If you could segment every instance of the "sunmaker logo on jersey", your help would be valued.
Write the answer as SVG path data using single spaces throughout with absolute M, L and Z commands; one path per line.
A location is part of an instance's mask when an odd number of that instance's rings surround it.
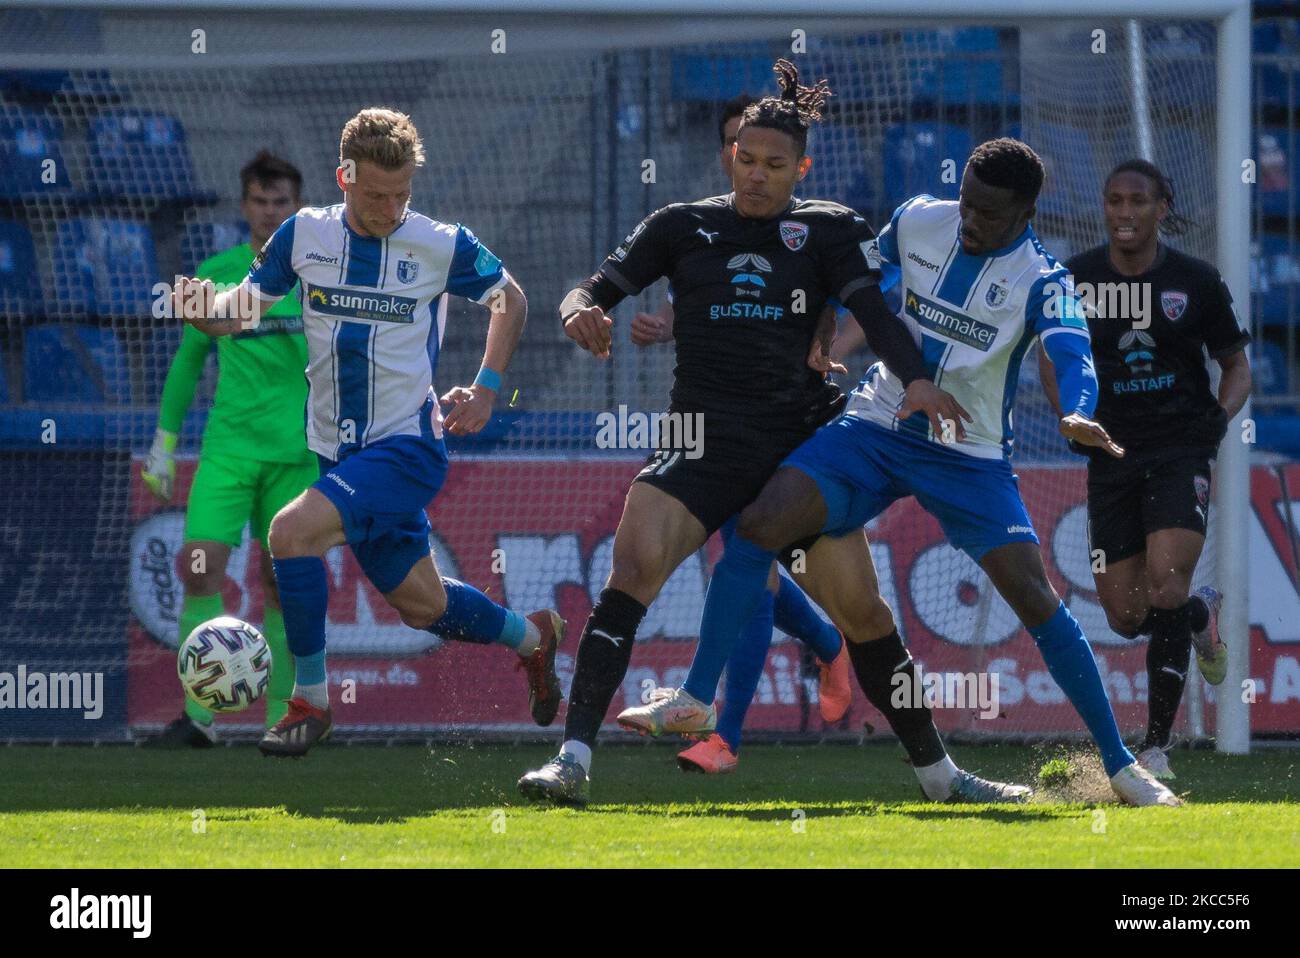
M 940 304 L 920 296 L 909 290 L 906 295 L 905 308 L 906 313 L 924 327 L 943 336 L 984 351 L 988 350 L 997 337 L 997 328 L 954 311 Z
M 319 313 L 355 319 L 404 323 L 411 323 L 418 299 L 373 291 L 361 292 L 354 290 L 308 285 L 307 300 L 310 308 Z

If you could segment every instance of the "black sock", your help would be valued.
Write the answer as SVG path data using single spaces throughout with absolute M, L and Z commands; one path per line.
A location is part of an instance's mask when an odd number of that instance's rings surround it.
M 607 588 L 603 590 L 587 622 L 580 640 L 566 716 L 564 740 L 578 740 L 589 746 L 594 745 L 600 727 L 614 695 L 626 674 L 632 654 L 636 630 L 647 611 L 645 606 L 631 596 L 619 590 Z
M 1188 603 L 1176 609 L 1151 609 L 1152 634 L 1147 651 L 1149 729 L 1141 748 L 1167 747 L 1173 723 L 1183 694 L 1189 661 L 1189 652 L 1191 643 L 1190 612 Z
M 1190 611 L 1189 623 L 1191 631 L 1196 632 L 1204 630 L 1209 624 L 1209 607 L 1200 596 L 1192 595 L 1188 600 L 1186 606 Z
M 846 642 L 859 685 L 870 702 L 882 713 L 901 742 L 915 768 L 930 766 L 943 759 L 946 753 L 934 724 L 930 710 L 927 705 L 914 706 L 913 689 L 916 678 L 913 662 L 896 630 L 880 640 L 858 643 Z M 892 704 L 895 692 L 894 676 L 899 673 L 908 675 L 907 693 L 901 708 Z

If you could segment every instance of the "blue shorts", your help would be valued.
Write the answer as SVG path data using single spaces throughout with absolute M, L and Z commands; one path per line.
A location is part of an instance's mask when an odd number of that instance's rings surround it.
M 432 530 L 425 510 L 445 481 L 449 461 L 443 440 L 411 436 L 393 436 L 357 450 L 337 462 L 319 455 L 321 477 L 312 485 L 332 502 L 341 516 L 346 539 L 366 576 L 383 595 L 399 586 L 416 562 L 430 554 L 429 535 Z
M 1018 489 L 1018 480 L 1006 459 L 981 459 L 947 449 L 927 440 L 891 430 L 853 415 L 844 415 L 817 431 L 782 463 L 802 470 L 816 482 L 829 510 L 823 533 L 838 537 L 858 529 L 899 499 L 914 495 L 922 507 L 938 520 L 949 542 L 978 562 L 988 551 L 1011 542 L 1039 542 Z

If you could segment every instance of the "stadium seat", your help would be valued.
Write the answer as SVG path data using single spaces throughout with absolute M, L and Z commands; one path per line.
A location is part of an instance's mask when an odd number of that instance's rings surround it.
M 1254 392 L 1260 395 L 1285 395 L 1288 391 L 1288 367 L 1283 350 L 1276 344 L 1262 339 L 1252 343 L 1252 376 Z
M 112 331 L 104 328 L 67 324 L 48 324 L 27 329 L 24 336 L 24 371 L 26 400 L 41 402 L 122 403 L 129 401 L 129 369 L 125 351 Z
M 974 145 L 970 130 L 953 124 L 920 122 L 892 126 L 885 131 L 883 151 L 886 205 L 889 213 L 905 200 L 920 193 L 927 193 L 943 199 L 957 199 L 962 171 Z M 953 160 L 953 183 L 943 182 L 944 162 L 947 158 Z
M 671 93 L 673 100 L 721 102 L 745 92 L 759 95 L 773 88 L 773 59 L 768 43 L 752 44 L 754 53 L 746 54 L 740 46 L 728 47 L 737 53 L 722 56 L 705 53 L 674 53 L 671 62 Z
M 151 313 L 153 301 L 152 288 L 160 279 L 152 233 L 145 224 L 125 220 L 101 218 L 79 218 L 58 224 L 52 259 L 56 307 L 62 315 L 88 315 L 104 317 L 146 316 Z
M 1282 127 L 1269 127 L 1258 130 L 1256 158 L 1258 164 L 1256 192 L 1257 199 L 1265 215 L 1282 216 L 1287 215 L 1291 192 L 1300 184 L 1300 179 L 1297 175 L 1300 165 L 1297 161 L 1297 145 L 1293 133 Z M 1300 198 L 1297 198 L 1297 210 L 1300 210 Z
M 874 192 L 866 162 L 869 155 L 856 129 L 845 124 L 825 123 L 815 127 L 809 139 L 808 148 L 813 164 L 805 180 L 798 186 L 797 193 L 800 197 L 826 199 L 841 203 L 859 211 L 871 211 Z
M 41 293 L 37 263 L 31 235 L 26 226 L 16 222 L 0 220 L 0 317 L 13 318 L 29 317 L 40 312 Z
M 0 169 L 5 172 L 0 178 L 0 199 L 22 199 L 68 193 L 73 188 L 63 157 L 63 131 L 60 122 L 39 113 L 0 104 Z M 54 182 L 43 182 L 47 159 L 53 161 Z
M 1294 20 L 1257 20 L 1252 27 L 1256 95 L 1265 107 L 1283 109 L 1300 104 L 1300 75 L 1295 68 L 1293 58 L 1289 64 L 1278 63 L 1274 59 L 1290 55 L 1292 59 L 1300 49 L 1300 34 Z
M 1100 220 L 1101 181 L 1108 170 L 1100 168 L 1089 134 L 1083 129 L 1052 123 L 1041 123 L 1032 131 L 1035 149 L 1042 158 L 1046 168 L 1047 178 L 1038 206 L 1039 213 Z
M 938 30 L 938 44 L 944 55 L 935 60 L 934 68 L 924 72 L 912 88 L 913 100 L 938 106 L 995 105 L 1018 102 L 1018 95 L 1007 77 L 1015 61 L 1004 58 L 999 33 L 996 28 L 974 27 Z
M 115 110 L 101 115 L 92 123 L 89 146 L 90 172 L 92 192 L 103 198 L 142 198 L 173 201 L 205 201 L 211 197 L 198 189 L 184 130 L 179 120 L 169 115 L 135 110 Z
M 199 264 L 215 253 L 249 241 L 248 227 L 246 223 L 214 222 L 202 223 L 192 222 L 187 224 L 181 239 L 182 267 L 186 275 L 193 276 Z
M 1251 293 L 1253 309 L 1257 309 L 1265 325 L 1287 325 L 1293 321 L 1293 312 L 1300 314 L 1300 262 L 1287 236 L 1265 232 L 1252 247 Z

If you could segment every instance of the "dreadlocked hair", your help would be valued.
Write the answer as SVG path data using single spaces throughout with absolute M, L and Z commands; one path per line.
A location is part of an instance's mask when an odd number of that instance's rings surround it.
M 1168 206 L 1168 213 L 1158 226 L 1158 232 L 1170 235 L 1182 235 L 1195 225 L 1194 221 L 1175 210 L 1174 206 L 1175 198 L 1171 179 L 1156 164 L 1144 159 L 1131 159 L 1118 164 L 1108 175 L 1104 184 L 1107 190 L 1113 177 L 1126 172 L 1134 172 L 1151 180 L 1155 185 L 1158 198 L 1164 199 Z
M 788 134 L 795 140 L 799 156 L 805 155 L 810 125 L 822 118 L 822 109 L 832 93 L 827 80 L 821 79 L 812 86 L 800 86 L 798 70 L 792 62 L 783 58 L 777 60 L 773 68 L 781 90 L 780 96 L 768 96 L 747 107 L 742 117 L 741 128 L 755 126 L 775 129 Z

